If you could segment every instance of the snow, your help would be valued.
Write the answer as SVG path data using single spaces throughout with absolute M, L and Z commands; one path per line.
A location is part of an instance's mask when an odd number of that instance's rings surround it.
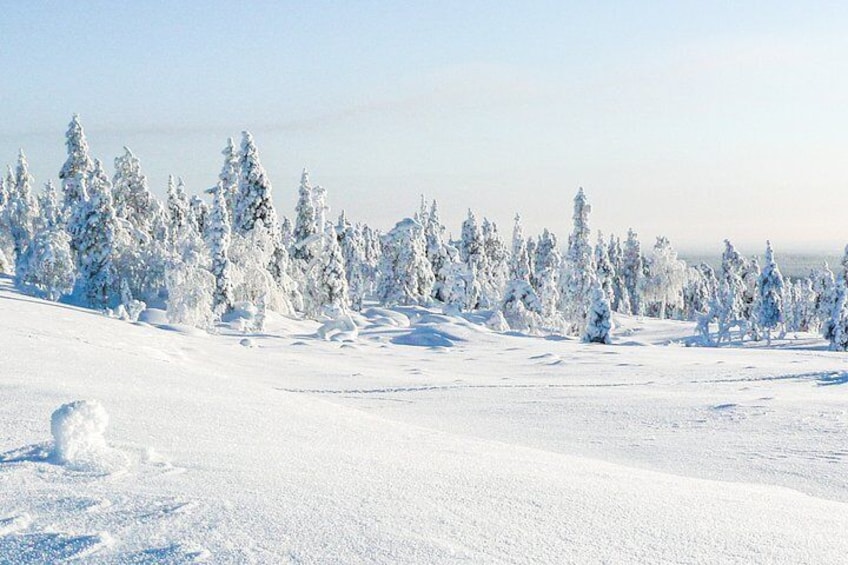
M 261 334 L 222 328 L 217 335 L 167 331 L 160 312 L 148 312 L 138 325 L 21 295 L 0 278 L 2 365 L 0 376 L 0 562 L 35 563 L 76 559 L 99 563 L 270 563 L 631 562 L 673 563 L 730 562 L 819 563 L 843 561 L 848 549 L 848 385 L 848 358 L 811 336 L 799 347 L 716 348 L 685 347 L 695 324 L 618 316 L 612 346 L 493 332 L 482 323 L 416 308 L 370 309 L 357 318 L 358 336 L 343 342 L 319 338 L 320 323 L 269 316 Z M 51 455 L 51 413 L 80 397 L 98 401 L 59 410 L 60 436 L 99 446 L 98 469 L 58 463 Z M 419 347 L 438 337 L 451 347 Z
M 75 464 L 84 463 L 94 458 L 107 449 L 104 434 L 109 421 L 107 412 L 98 401 L 82 400 L 62 405 L 51 415 L 51 430 L 54 440 L 53 455 L 55 460 L 61 464 Z

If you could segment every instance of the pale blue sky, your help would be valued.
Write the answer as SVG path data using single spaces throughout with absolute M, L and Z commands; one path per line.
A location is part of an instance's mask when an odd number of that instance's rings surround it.
M 183 176 L 191 192 L 214 184 L 226 138 L 250 128 L 272 181 L 281 213 L 292 214 L 300 168 L 308 165 L 315 181 L 327 187 L 333 216 L 344 207 L 350 217 L 385 228 L 416 208 L 420 192 L 438 199 L 449 228 L 456 234 L 467 207 L 496 220 L 508 237 L 514 212 L 520 212 L 530 233 L 548 226 L 564 240 L 570 228 L 571 198 L 581 184 L 593 204 L 592 227 L 623 234 L 632 225 L 646 244 L 665 233 L 678 248 L 719 249 L 725 236 L 754 251 L 770 236 L 779 251 L 811 247 L 838 251 L 848 239 L 844 212 L 848 204 L 848 4 L 787 2 L 265 2 L 1 2 L 0 7 L 0 164 L 13 161 L 18 147 L 25 148 L 38 184 L 55 177 L 64 159 L 64 133 L 72 112 L 80 112 L 94 154 L 109 164 L 125 144 L 137 153 L 155 191 L 162 194 L 168 172 Z

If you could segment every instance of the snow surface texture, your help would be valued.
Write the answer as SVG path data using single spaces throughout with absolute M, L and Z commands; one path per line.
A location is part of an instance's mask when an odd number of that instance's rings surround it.
M 415 308 L 371 309 L 356 317 L 358 337 L 339 341 L 319 338 L 320 324 L 269 315 L 262 333 L 225 332 L 214 336 L 175 332 L 153 311 L 134 324 L 20 295 L 0 278 L 3 357 L 0 380 L 0 563 L 82 562 L 87 563 L 540 563 L 836 563 L 848 556 L 848 366 L 845 355 L 826 351 L 826 343 L 810 335 L 796 348 L 688 348 L 679 344 L 694 334 L 694 324 L 618 317 L 612 346 L 491 332 L 484 317 L 464 319 Z M 96 398 L 109 415 L 107 458 L 123 457 L 119 471 L 96 472 L 58 463 L 51 453 L 50 414 L 74 398 Z M 103 431 L 97 416 L 78 429 Z

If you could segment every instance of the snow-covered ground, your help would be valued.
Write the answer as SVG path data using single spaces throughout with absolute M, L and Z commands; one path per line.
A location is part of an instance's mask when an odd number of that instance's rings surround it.
M 654 562 L 682 563 L 727 562 L 835 563 L 848 556 L 848 358 L 825 350 L 824 343 L 810 336 L 765 347 L 705 349 L 685 346 L 693 324 L 622 318 L 612 346 L 586 345 L 567 339 L 498 334 L 463 319 L 412 309 L 365 311 L 356 334 L 347 328 L 327 328 L 330 339 L 319 338 L 319 324 L 270 316 L 261 336 L 228 331 L 216 336 L 166 324 L 152 311 L 138 325 L 20 295 L 3 278 L 0 293 L 0 563 L 37 563 L 73 559 L 97 563 L 213 563 Z M 83 462 L 66 461 L 52 448 L 51 415 L 64 403 L 96 400 L 108 415 L 104 446 L 94 436 Z M 95 433 L 106 423 L 96 404 L 85 404 L 90 421 L 73 420 L 67 407 L 54 420 L 54 427 L 70 422 L 74 434 Z

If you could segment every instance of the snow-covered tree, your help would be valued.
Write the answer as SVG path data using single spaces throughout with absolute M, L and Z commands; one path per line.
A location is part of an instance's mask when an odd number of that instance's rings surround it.
M 227 199 L 229 192 L 220 179 L 215 188 L 209 220 L 209 228 L 207 232 L 208 243 L 211 259 L 211 272 L 215 279 L 215 286 L 212 304 L 213 310 L 222 314 L 230 311 L 234 304 L 232 273 L 233 267 L 229 258 L 229 249 L 231 242 L 231 229 L 230 225 Z
M 173 176 L 169 174 L 167 190 L 167 206 L 171 235 L 174 240 L 189 224 L 189 211 L 190 205 L 183 180 L 180 178 L 176 183 Z
M 541 313 L 546 320 L 553 317 L 560 299 L 560 276 L 562 259 L 557 249 L 557 238 L 545 228 L 535 248 L 534 275 L 533 273 L 534 282 L 533 286 L 537 293 L 541 306 Z
M 814 309 L 815 313 L 815 317 L 825 339 L 831 340 L 833 328 L 832 326 L 833 312 L 838 299 L 837 284 L 833 273 L 826 262 L 822 266 L 811 273 L 812 286 L 816 296 Z
M 208 227 L 209 207 L 199 196 L 193 195 L 189 201 L 189 211 L 188 220 L 194 230 L 201 235 L 205 234 Z
M 683 300 L 683 288 L 686 281 L 686 263 L 677 258 L 677 253 L 672 247 L 668 239 L 664 237 L 658 237 L 647 263 L 646 275 L 642 283 L 641 294 L 648 303 L 658 303 L 657 316 L 665 319 L 668 307 L 681 307 Z
M 76 273 L 70 246 L 70 236 L 58 222 L 43 225 L 26 249 L 18 263 L 16 271 L 16 284 L 25 290 L 53 301 L 57 300 L 62 296 L 70 293 L 73 289 Z M 58 204 L 53 189 L 54 202 Z
M 491 307 L 500 303 L 509 275 L 509 252 L 498 231 L 497 225 L 484 217 L 481 231 L 483 236 L 484 252 L 486 257 L 485 270 L 482 274 L 481 281 L 482 290 L 485 296 L 484 302 L 487 306 Z
M 612 323 L 611 314 L 611 308 L 607 292 L 604 289 L 599 279 L 594 275 L 590 282 L 590 298 L 587 319 L 587 324 L 583 336 L 583 341 L 587 343 L 596 343 L 609 344 L 611 340 Z
M 317 231 L 316 214 L 313 201 L 313 190 L 309 180 L 308 170 L 304 169 L 301 176 L 298 201 L 296 207 L 296 217 L 293 235 L 294 245 L 291 256 L 296 260 L 307 264 L 313 259 L 309 244 L 316 238 Z
M 21 256 L 34 235 L 35 220 L 38 215 L 38 204 L 32 192 L 33 177 L 29 172 L 28 164 L 24 152 L 20 150 L 12 184 L 8 192 L 7 203 L 4 211 L 8 218 L 7 223 L 12 239 L 15 257 Z
M 623 252 L 620 239 L 612 234 L 609 239 L 608 250 L 607 254 L 612 268 L 612 281 L 613 297 L 611 305 L 613 311 L 628 314 L 632 313 L 630 294 L 627 287 L 623 272 Z
M 573 229 L 569 239 L 568 249 L 563 263 L 562 274 L 560 278 L 560 295 L 561 308 L 570 327 L 570 332 L 579 335 L 586 326 L 590 296 L 589 292 L 592 279 L 595 275 L 594 255 L 590 239 L 589 216 L 591 208 L 581 186 L 574 199 L 573 220 Z
M 836 299 L 831 320 L 828 325 L 828 337 L 831 349 L 835 351 L 848 351 L 848 287 L 846 287 L 846 280 L 841 276 L 837 284 L 836 295 Z
M 629 229 L 623 252 L 622 263 L 622 276 L 629 296 L 631 307 L 631 313 L 637 315 L 642 315 L 644 311 L 641 298 L 640 293 L 644 271 L 643 258 L 641 251 L 641 245 L 637 235 L 632 229 Z
M 119 243 L 122 237 L 121 226 L 112 203 L 111 183 L 104 171 L 100 161 L 96 160 L 87 188 L 83 190 L 83 195 L 87 195 L 82 214 L 76 215 L 75 220 L 78 226 L 75 231 L 79 234 L 79 244 L 77 255 L 80 285 L 84 300 L 91 306 L 97 308 L 107 308 L 118 301 L 120 280 L 116 267 Z
M 449 281 L 451 273 L 451 264 L 458 260 L 458 250 L 449 244 L 445 238 L 445 228 L 440 219 L 437 202 L 433 200 L 430 212 L 418 214 L 426 219 L 424 226 L 427 254 L 434 275 L 433 298 L 442 302 L 448 302 L 451 285 Z
M 769 345 L 771 338 L 771 331 L 780 326 L 784 323 L 784 311 L 783 300 L 784 280 L 775 261 L 771 243 L 767 242 L 764 267 L 759 277 L 758 285 L 759 293 L 757 304 L 757 319 L 759 327 L 765 331 Z
M 64 196 L 64 207 L 66 216 L 72 214 L 74 209 L 82 204 L 88 196 L 85 185 L 94 168 L 93 162 L 89 154 L 89 149 L 82 125 L 77 114 L 74 114 L 68 128 L 66 135 L 67 159 L 59 173 L 59 178 L 62 182 L 62 188 Z
M 344 260 L 341 248 L 336 238 L 328 234 L 325 237 L 322 255 L 319 260 L 319 272 L 314 282 L 317 298 L 316 302 L 320 312 L 331 317 L 346 311 L 349 306 L 348 285 L 346 277 Z
M 598 231 L 597 243 L 594 252 L 594 256 L 597 278 L 606 294 L 611 306 L 615 299 L 614 280 L 615 276 L 615 272 L 608 253 L 608 247 L 601 231 Z
M 228 220 L 232 226 L 239 193 L 239 156 L 233 138 L 228 138 L 226 147 L 221 152 L 224 157 L 224 163 L 221 171 L 219 175 L 219 180 L 223 186 L 228 216 Z
M 481 279 L 488 271 L 488 262 L 485 247 L 485 243 L 482 231 L 472 210 L 469 208 L 466 220 L 462 223 L 461 237 L 459 249 L 462 262 L 466 265 L 468 272 L 474 275 L 476 282 L 483 291 L 484 283 Z M 488 307 L 489 303 L 482 303 L 478 300 L 477 304 L 469 306 L 469 309 L 474 309 L 478 307 Z
M 154 217 L 157 213 L 161 213 L 161 209 L 149 189 L 146 176 L 142 173 L 139 159 L 132 152 L 129 148 L 124 147 L 124 154 L 115 159 L 115 173 L 113 177 L 113 186 L 114 206 L 118 217 L 128 222 L 137 233 L 136 238 L 152 238 L 154 234 Z
M 365 256 L 365 243 L 361 226 L 348 224 L 345 228 L 343 237 L 340 241 L 345 268 L 345 273 L 348 284 L 348 292 L 351 309 L 360 311 L 367 291 L 368 269 Z
M 406 305 L 413 304 L 426 304 L 430 299 L 434 278 L 430 264 L 426 256 L 426 244 L 423 227 L 413 219 L 407 218 L 397 223 L 385 237 L 380 271 L 381 275 L 376 297 L 381 302 L 388 305 L 397 304 Z

